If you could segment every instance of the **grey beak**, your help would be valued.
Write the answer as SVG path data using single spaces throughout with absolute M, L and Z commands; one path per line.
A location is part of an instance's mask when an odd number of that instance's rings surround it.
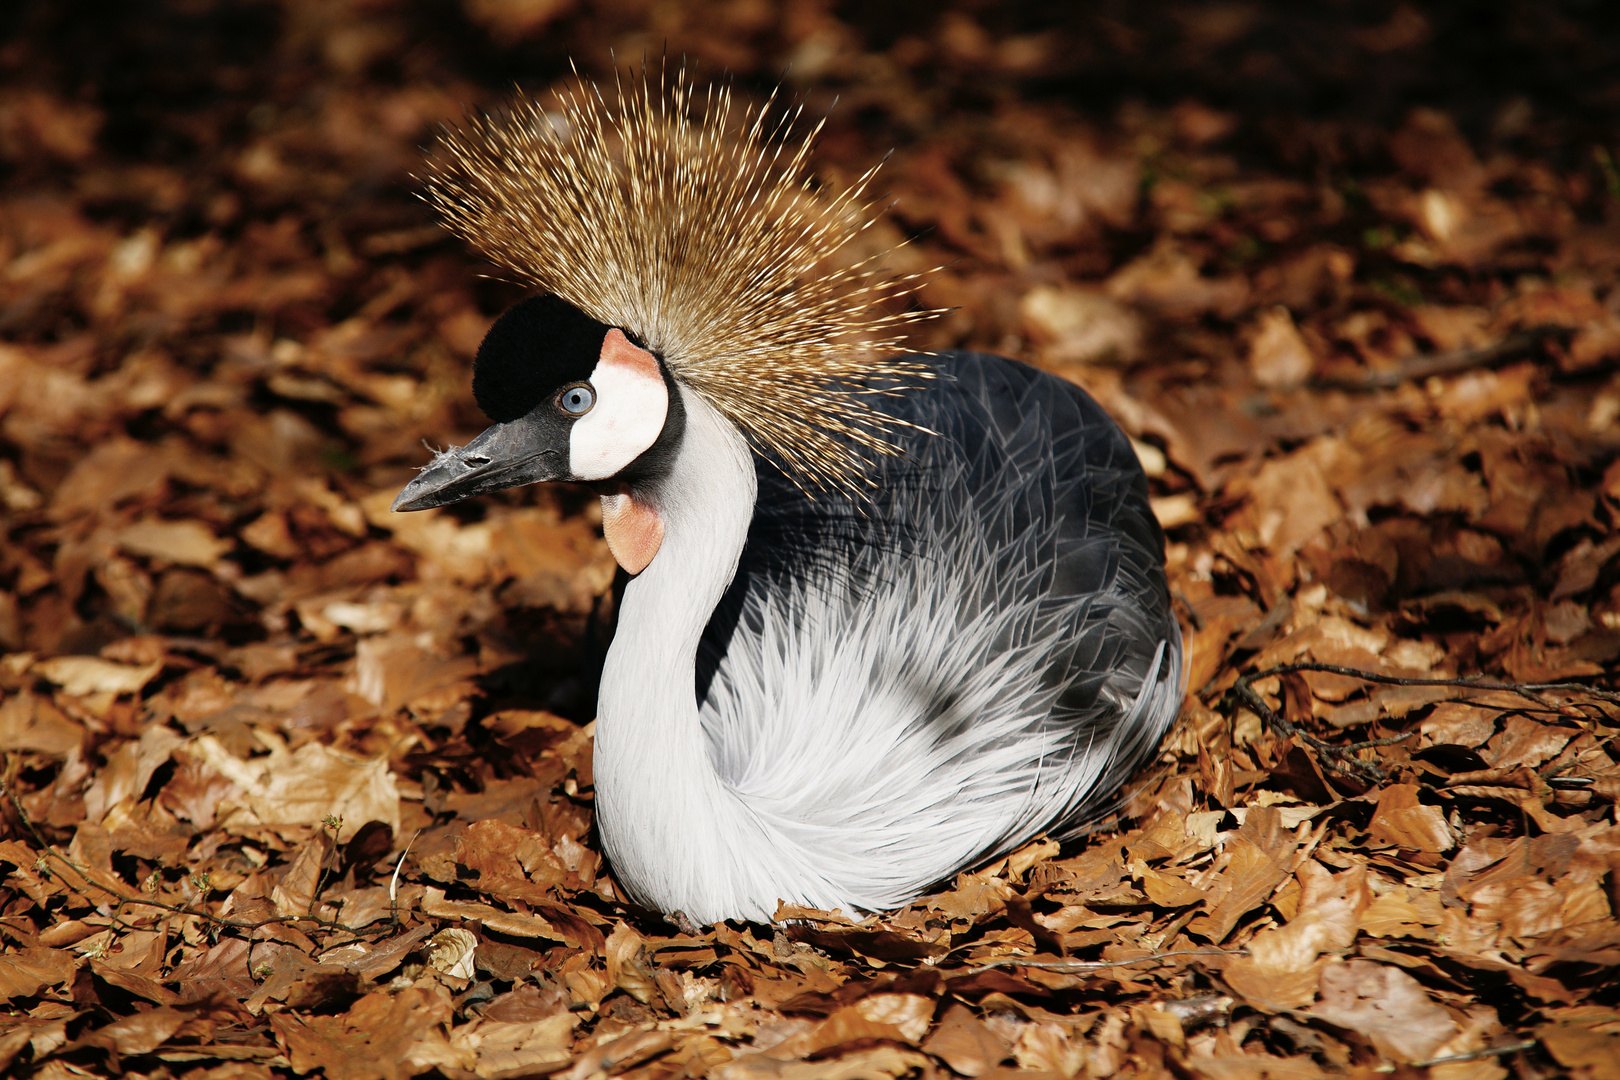
M 566 430 L 560 444 L 528 415 L 515 420 L 491 426 L 467 445 L 439 452 L 428 466 L 400 492 L 391 506 L 394 512 L 421 510 L 448 505 L 468 498 L 531 483 L 568 478 Z

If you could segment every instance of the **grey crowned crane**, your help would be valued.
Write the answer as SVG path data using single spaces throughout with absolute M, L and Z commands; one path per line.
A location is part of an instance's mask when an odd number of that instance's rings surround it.
M 549 111 L 529 100 L 445 136 L 430 169 L 429 196 L 450 226 L 490 259 L 544 294 L 515 305 L 492 326 L 475 359 L 473 393 L 494 424 L 467 445 L 442 452 L 399 494 L 394 510 L 419 510 L 526 483 L 571 480 L 600 492 L 606 540 L 629 578 L 601 681 L 593 760 L 599 837 L 620 884 L 640 904 L 705 925 L 729 918 L 770 921 L 781 900 L 819 909 L 880 912 L 1039 836 L 1074 837 L 1109 808 L 1119 786 L 1157 747 L 1181 703 L 1182 638 L 1169 606 L 1161 534 L 1132 444 L 1091 397 L 1068 383 L 1004 358 L 967 352 L 905 356 L 899 345 L 912 318 L 880 303 L 911 285 L 844 253 L 872 220 L 864 176 L 842 192 L 819 192 L 806 177 L 810 138 L 788 145 L 762 110 L 734 110 L 728 90 L 694 91 L 683 76 L 605 95 L 587 86 Z

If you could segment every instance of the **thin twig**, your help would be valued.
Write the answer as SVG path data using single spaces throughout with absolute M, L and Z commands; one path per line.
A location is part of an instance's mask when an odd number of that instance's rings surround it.
M 1419 734 L 1416 729 L 1405 733 L 1385 738 L 1365 740 L 1350 744 L 1342 748 L 1346 753 L 1354 753 L 1360 750 L 1378 748 L 1395 745 L 1405 741 Z
M 1444 1056 L 1410 1063 L 1412 1068 L 1425 1068 L 1437 1065 L 1459 1062 L 1464 1062 L 1505 1055 L 1535 1048 L 1538 1044 L 1537 1040 L 1531 1039 L 1520 1042 L 1463 1053 Z
M 1079 972 L 1134 965 L 1166 959 L 1189 956 L 1247 956 L 1247 950 L 1200 949 L 1151 954 L 1142 957 L 1110 961 L 1085 961 L 1064 959 L 1044 960 L 1033 958 L 1007 957 L 991 960 L 966 969 L 969 973 L 996 968 L 1020 966 L 1060 972 Z
M 94 889 L 116 900 L 113 917 L 127 905 L 136 905 L 155 909 L 177 915 L 194 917 L 224 928 L 253 932 L 270 925 L 313 924 L 316 928 L 361 937 L 362 933 L 359 929 L 309 915 L 275 916 L 256 921 L 234 920 L 192 907 L 165 903 L 161 901 L 129 896 L 96 880 L 88 869 L 44 839 L 22 805 L 16 793 L 5 780 L 0 779 L 0 794 L 10 802 L 23 825 L 38 844 L 41 858 L 53 858 L 78 876 L 83 884 L 77 884 L 67 876 L 58 872 L 61 882 L 93 907 L 99 907 L 106 902 L 91 895 L 87 890 Z
M 1556 708 L 1554 704 L 1535 697 L 1535 691 L 1559 691 L 1583 693 L 1604 701 L 1620 704 L 1620 694 L 1580 682 L 1524 683 L 1488 682 L 1475 677 L 1445 678 L 1403 677 L 1331 664 L 1303 661 L 1273 667 L 1247 676 L 1251 681 L 1279 675 L 1310 671 L 1337 674 L 1377 683 L 1405 686 L 1440 686 L 1474 690 L 1502 691 L 1516 693 L 1545 707 Z
M 1473 691 L 1498 691 L 1514 693 L 1548 709 L 1558 709 L 1555 704 L 1538 696 L 1537 692 L 1555 691 L 1586 694 L 1599 700 L 1620 704 L 1620 694 L 1579 682 L 1537 683 L 1488 682 L 1477 678 L 1433 678 L 1397 676 L 1332 664 L 1305 661 L 1281 665 L 1239 676 L 1230 690 L 1274 731 L 1283 736 L 1296 738 L 1316 751 L 1324 768 L 1374 785 L 1388 778 L 1384 769 L 1354 756 L 1360 750 L 1392 745 L 1411 737 L 1415 731 L 1385 739 L 1369 740 L 1339 747 L 1306 732 L 1271 708 L 1252 685 L 1263 679 L 1304 672 L 1330 673 L 1374 683 L 1401 686 L 1428 686 L 1451 687 Z
M 1414 356 L 1395 369 L 1384 371 L 1370 371 L 1357 378 L 1330 377 L 1312 380 L 1315 386 L 1351 390 L 1372 390 L 1393 388 L 1407 381 L 1417 381 L 1436 376 L 1454 374 L 1507 361 L 1532 351 L 1546 339 L 1569 333 L 1567 329 L 1555 326 L 1536 326 L 1511 334 L 1494 343 L 1483 347 L 1459 349 L 1435 354 Z
M 1230 690 L 1265 722 L 1268 728 L 1287 738 L 1295 738 L 1315 750 L 1322 765 L 1327 770 L 1345 775 L 1367 784 L 1377 784 L 1388 778 L 1383 768 L 1357 758 L 1351 750 L 1336 746 L 1306 732 L 1271 708 L 1250 684 L 1256 679 L 1269 676 L 1270 672 L 1239 676 Z
M 317 874 L 317 879 L 307 909 L 308 914 L 313 916 L 325 886 L 328 873 L 327 864 L 330 858 L 336 854 L 342 822 L 342 817 L 329 815 L 322 821 L 321 835 L 330 830 L 333 847 L 330 852 L 323 852 Z

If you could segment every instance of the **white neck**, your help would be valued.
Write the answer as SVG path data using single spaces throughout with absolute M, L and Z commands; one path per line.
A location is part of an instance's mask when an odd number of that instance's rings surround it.
M 770 919 L 775 900 L 738 896 L 749 876 L 742 853 L 770 846 L 757 819 L 716 773 L 695 698 L 695 660 L 702 632 L 735 573 L 753 515 L 757 490 L 751 451 L 739 431 L 697 395 L 680 388 L 687 419 L 682 443 L 669 474 L 650 491 L 641 494 L 664 520 L 664 539 L 652 563 L 626 586 L 615 636 L 603 669 L 594 751 L 597 820 L 603 844 L 618 880 L 636 900 L 667 913 L 679 911 L 697 922 L 711 922 L 752 906 L 754 918 Z

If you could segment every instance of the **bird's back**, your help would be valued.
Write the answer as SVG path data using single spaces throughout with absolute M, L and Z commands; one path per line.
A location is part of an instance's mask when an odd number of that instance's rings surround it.
M 952 353 L 929 359 L 937 377 L 884 399 L 880 408 L 914 427 L 899 429 L 904 455 L 878 461 L 869 499 L 803 494 L 766 461 L 758 461 L 759 499 L 736 577 L 704 633 L 695 687 L 716 770 L 791 851 L 777 855 L 815 868 L 847 906 L 878 909 L 902 902 L 952 873 L 1042 834 L 1071 835 L 1107 804 L 1130 771 L 1154 750 L 1179 706 L 1181 641 L 1167 598 L 1161 531 L 1149 508 L 1146 481 L 1128 439 L 1088 394 L 1063 381 L 1015 362 L 984 354 Z

